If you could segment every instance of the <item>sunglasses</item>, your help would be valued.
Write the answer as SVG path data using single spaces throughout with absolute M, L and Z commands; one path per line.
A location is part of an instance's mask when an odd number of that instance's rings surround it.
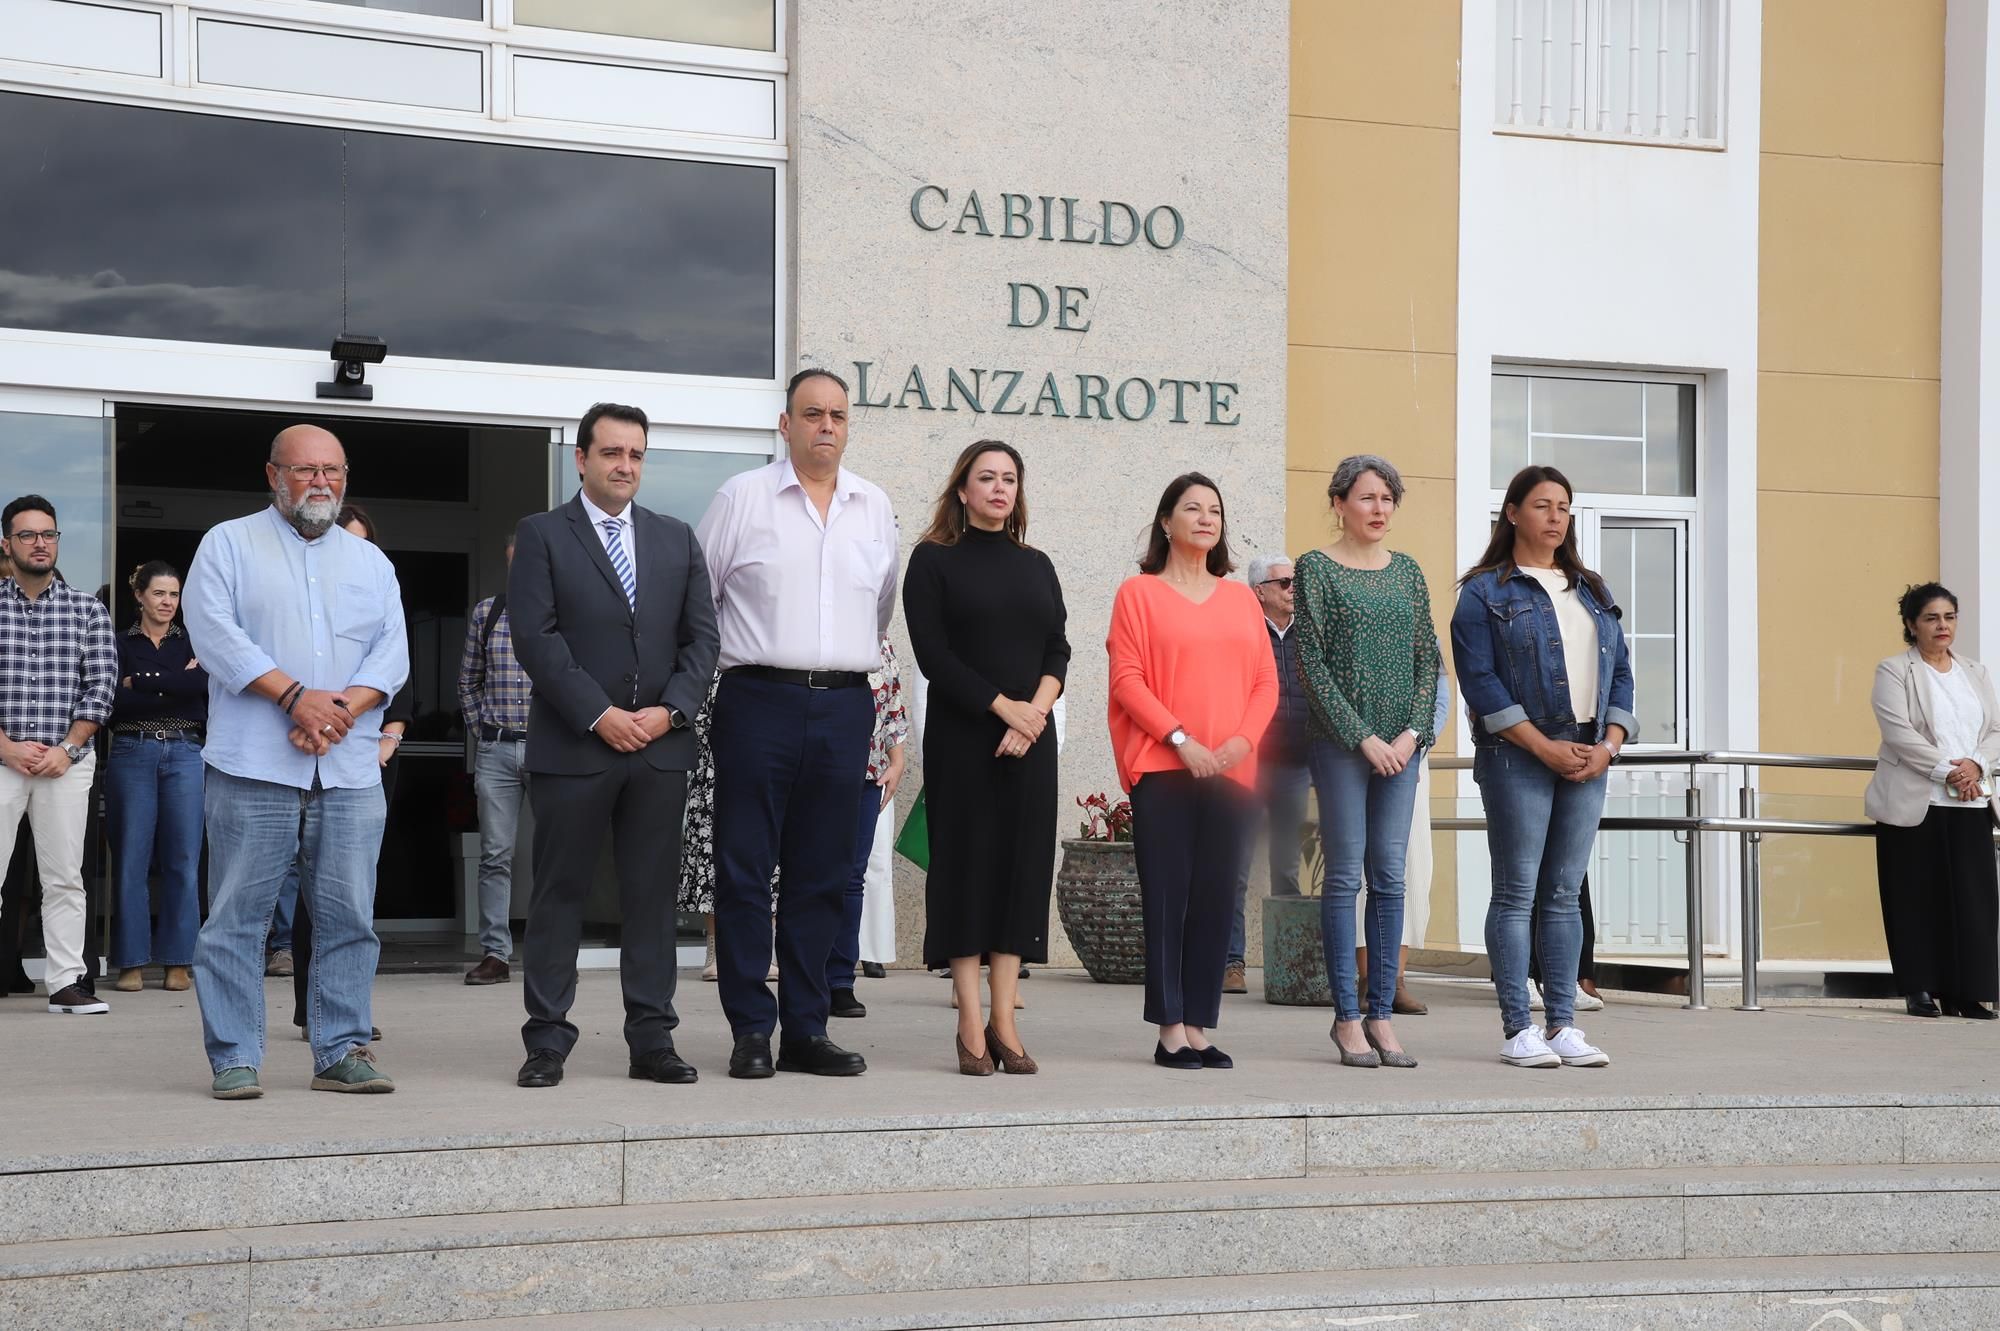
M 1267 579 L 1258 585 L 1275 585 L 1282 589 L 1291 589 L 1294 581 L 1293 577 L 1287 577 Z

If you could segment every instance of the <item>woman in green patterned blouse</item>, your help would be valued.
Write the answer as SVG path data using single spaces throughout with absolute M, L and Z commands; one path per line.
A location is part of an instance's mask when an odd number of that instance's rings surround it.
M 1344 1065 L 1414 1067 L 1391 1028 L 1403 919 L 1404 877 L 1420 752 L 1434 742 L 1434 709 L 1440 659 L 1427 585 L 1415 560 L 1382 544 L 1405 488 L 1396 467 L 1376 455 L 1344 458 L 1331 478 L 1327 493 L 1342 534 L 1331 546 L 1302 555 L 1295 563 L 1297 657 L 1311 712 L 1310 766 L 1318 800 L 1325 869 L 1321 915 L 1325 960 L 1337 1014 L 1331 1033 Z M 1358 1004 L 1354 904 L 1365 874 L 1369 886 L 1364 925 L 1371 964 L 1366 1022 Z

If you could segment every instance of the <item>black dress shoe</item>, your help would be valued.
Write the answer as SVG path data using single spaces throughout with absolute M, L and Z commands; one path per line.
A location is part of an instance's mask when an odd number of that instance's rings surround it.
M 630 1079 L 639 1079 L 672 1084 L 691 1084 L 698 1080 L 697 1070 L 683 1059 L 670 1047 L 632 1055 L 628 1074 Z
M 1976 1002 L 1970 1002 L 1949 998 L 1941 1000 L 1945 1012 L 1956 1017 L 1975 1020 L 1993 1020 L 2000 1016 L 1996 1011 Z
M 886 970 L 884 966 L 875 962 L 862 962 L 861 970 L 864 977 L 874 979 L 881 979 L 886 977 Z
M 1183 1070 L 1200 1070 L 1203 1066 L 1203 1061 L 1200 1053 L 1191 1046 L 1184 1046 L 1178 1050 L 1168 1051 L 1162 1043 L 1157 1043 L 1153 1059 L 1158 1066 Z
M 1212 1069 L 1232 1069 L 1234 1065 L 1231 1057 L 1217 1047 L 1210 1045 L 1198 1051 L 1201 1067 Z
M 1934 1018 L 1941 1016 L 1941 1009 L 1927 992 L 1917 992 L 1906 997 L 1906 1010 L 1910 1016 Z
M 774 1071 L 768 1034 L 752 1032 L 737 1037 L 730 1059 L 728 1076 L 738 1079 L 759 1079 L 773 1077 Z
M 517 1086 L 528 1088 L 544 1088 L 556 1086 L 563 1080 L 565 1056 L 550 1049 L 538 1049 L 531 1052 L 517 1076 Z
M 867 1009 L 855 996 L 853 988 L 833 988 L 831 992 L 829 1012 L 831 1016 L 845 1018 L 862 1018 L 867 1016 Z
M 861 1055 L 845 1050 L 823 1035 L 799 1039 L 781 1038 L 776 1066 L 778 1070 L 824 1076 L 856 1076 L 866 1071 L 866 1063 Z

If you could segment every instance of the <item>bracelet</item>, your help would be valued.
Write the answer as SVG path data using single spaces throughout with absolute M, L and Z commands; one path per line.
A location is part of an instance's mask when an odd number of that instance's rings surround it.
M 290 716 L 298 699 L 304 691 L 304 684 L 299 681 L 294 681 L 293 685 L 282 694 L 279 700 L 279 705 L 286 715 Z
M 383 731 L 380 738 L 393 743 L 400 744 L 402 737 L 399 733 Z

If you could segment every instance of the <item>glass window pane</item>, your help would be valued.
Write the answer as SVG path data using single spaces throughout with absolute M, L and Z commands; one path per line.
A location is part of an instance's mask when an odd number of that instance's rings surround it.
M 673 516 L 691 525 L 697 523 L 722 483 L 735 474 L 768 464 L 773 457 L 769 454 L 677 450 L 653 445 L 649 448 L 636 501 L 646 508 Z M 580 484 L 574 463 L 574 448 L 568 444 L 561 446 L 561 500 L 565 502 L 576 495 Z
M 1565 474 L 1576 491 L 1615 494 L 1642 494 L 1643 474 L 1641 443 L 1638 439 L 1608 438 L 1584 438 L 1538 435 L 1533 437 L 1533 461 L 1553 466 Z
M 1644 433 L 1643 385 L 1632 381 L 1555 378 L 1537 378 L 1534 383 L 1532 429 L 1538 433 L 1549 433 L 1640 438 Z
M 1667 527 L 1640 527 L 1630 531 L 1633 550 L 1633 572 L 1624 592 L 1629 598 L 1629 631 L 1648 634 L 1674 634 L 1678 632 L 1677 579 L 1677 544 L 1674 530 Z
M 1529 463 L 1527 408 L 1530 380 L 1522 376 L 1495 375 L 1492 379 L 1492 486 L 1503 491 L 1515 473 Z
M 767 51 L 775 49 L 775 0 L 515 0 L 514 19 L 520 24 Z
M 385 337 L 392 355 L 769 379 L 775 371 L 776 193 L 772 168 L 411 137 L 0 92 L 0 327 L 324 350 L 341 329 L 344 246 L 349 330 Z
M 107 580 L 108 538 L 111 503 L 107 421 L 100 416 L 67 416 L 0 412 L 0 506 L 23 494 L 40 494 L 56 508 L 56 527 L 60 532 L 56 569 L 72 588 L 101 596 Z
M 1678 745 L 1677 702 L 1679 694 L 1677 642 L 1670 638 L 1641 638 L 1631 644 L 1635 704 L 1634 711 L 1641 724 L 1643 743 Z
M 1601 525 L 1600 538 L 1599 571 L 1609 584 L 1612 594 L 1629 613 L 1633 582 L 1632 569 L 1632 529 L 1628 526 L 1619 526 L 1608 520 Z M 1629 633 L 1635 627 L 1628 619 L 1624 626 Z
M 477 20 L 484 19 L 484 0 L 322 0 L 327 3 L 445 17 Z
M 1645 429 L 1647 440 L 1645 490 L 1647 494 L 1684 496 L 1694 494 L 1695 388 L 1690 384 L 1650 384 L 1645 387 L 1646 409 Z

